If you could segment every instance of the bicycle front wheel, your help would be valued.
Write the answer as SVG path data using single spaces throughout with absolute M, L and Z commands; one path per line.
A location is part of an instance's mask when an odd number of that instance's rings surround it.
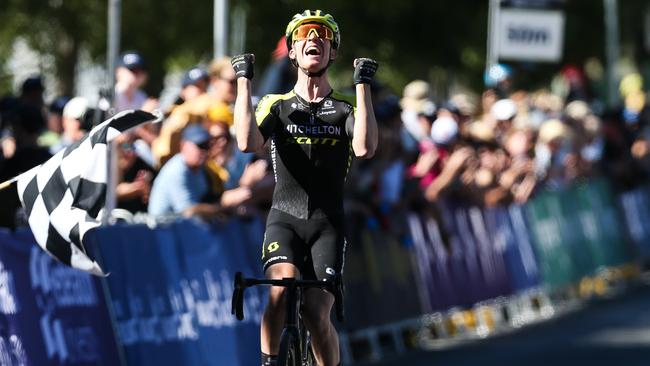
M 299 339 L 295 333 L 290 331 L 285 330 L 282 334 L 279 350 L 278 359 L 278 366 L 301 366 L 301 358 L 300 350 Z

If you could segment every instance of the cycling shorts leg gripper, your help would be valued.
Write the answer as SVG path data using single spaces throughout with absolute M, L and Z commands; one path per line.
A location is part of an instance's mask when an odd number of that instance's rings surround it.
M 262 255 L 261 259 L 263 266 L 265 272 L 271 265 L 279 263 L 293 263 L 302 273 L 304 265 L 304 249 L 297 234 L 295 229 L 296 225 L 295 218 L 278 210 L 272 209 L 268 215 L 264 240 L 262 250 Z
M 311 257 L 313 264 L 315 279 L 321 280 L 332 279 L 334 276 L 341 275 L 343 270 L 345 249 L 345 239 L 343 226 L 341 223 L 333 222 L 328 219 L 319 219 L 318 222 L 314 222 L 314 240 L 311 249 Z

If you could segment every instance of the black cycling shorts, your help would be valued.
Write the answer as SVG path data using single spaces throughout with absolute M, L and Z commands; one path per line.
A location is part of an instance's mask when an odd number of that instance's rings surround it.
M 262 261 L 265 272 L 272 264 L 281 263 L 293 263 L 299 270 L 303 279 L 320 280 L 330 279 L 336 275 L 342 274 L 343 270 L 346 243 L 344 235 L 343 219 L 337 220 L 329 218 L 300 219 L 276 209 L 271 209 L 267 219 L 266 228 L 262 251 Z

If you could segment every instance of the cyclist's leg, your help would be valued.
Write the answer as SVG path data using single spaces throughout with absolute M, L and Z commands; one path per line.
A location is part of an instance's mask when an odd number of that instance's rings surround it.
M 261 350 L 263 354 L 272 355 L 277 355 L 279 348 L 280 338 L 284 325 L 284 316 L 285 308 L 284 295 L 286 288 L 282 287 L 272 286 L 269 290 L 269 296 L 268 303 L 264 312 L 261 327 Z M 294 278 L 299 277 L 299 272 L 296 266 L 290 263 L 277 263 L 270 266 L 265 273 L 267 278 L 271 279 Z
M 271 210 L 268 216 L 266 229 L 262 252 L 262 261 L 266 278 L 273 279 L 279 279 L 299 276 L 299 264 L 296 260 L 301 260 L 304 256 L 301 246 L 296 245 L 297 239 L 293 218 L 277 210 Z M 269 300 L 263 316 L 261 327 L 261 350 L 264 355 L 277 355 L 280 341 L 280 337 L 284 324 L 284 315 L 285 305 L 283 299 L 285 288 L 272 286 L 269 290 Z
M 318 289 L 307 289 L 304 294 L 304 301 L 303 318 L 307 327 L 310 331 L 314 355 L 319 365 L 330 366 L 337 366 L 340 360 L 338 336 L 330 317 L 331 310 L 334 303 L 334 297 L 331 293 Z M 345 249 L 345 242 L 342 224 L 325 220 L 316 228 L 318 232 L 311 248 L 311 259 L 313 263 L 313 271 L 310 271 L 309 276 L 320 280 L 331 279 L 336 276 L 342 275 Z M 309 275 L 305 273 L 305 277 Z
M 335 328 L 330 319 L 330 314 L 334 301 L 334 296 L 326 291 L 311 288 L 305 291 L 303 299 L 304 303 L 303 316 L 303 320 L 307 328 L 311 334 L 311 342 L 314 356 L 317 361 L 318 365 L 329 366 L 334 366 L 339 364 L 339 347 L 338 336 Z

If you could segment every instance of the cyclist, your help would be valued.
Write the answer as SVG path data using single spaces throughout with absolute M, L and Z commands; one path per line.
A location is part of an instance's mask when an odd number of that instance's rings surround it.
M 251 95 L 254 55 L 245 54 L 234 57 L 232 61 L 238 80 L 238 90 L 234 114 L 237 144 L 242 151 L 251 152 L 259 150 L 269 138 L 276 183 L 271 210 L 268 216 L 262 252 L 262 260 L 266 277 L 271 279 L 296 278 L 325 280 L 342 275 L 345 247 L 343 223 L 343 186 L 353 155 L 362 158 L 371 158 L 375 151 L 378 137 L 377 126 L 371 102 L 370 83 L 377 69 L 377 62 L 366 57 L 354 60 L 354 80 L 356 96 L 346 96 L 333 90 L 328 80 L 327 69 L 336 58 L 340 43 L 340 30 L 332 15 L 319 10 L 306 10 L 293 16 L 286 29 L 286 40 L 292 64 L 297 67 L 297 81 L 292 91 L 283 95 L 266 95 L 259 102 L 256 112 L 252 111 Z M 338 337 L 329 317 L 335 296 L 321 289 L 309 289 L 304 292 L 303 319 L 311 334 L 314 355 L 319 365 L 332 366 L 340 364 Z M 261 331 L 262 365 L 274 365 L 279 346 L 280 335 L 283 327 L 284 308 L 283 301 L 284 288 L 272 286 L 262 322 Z

